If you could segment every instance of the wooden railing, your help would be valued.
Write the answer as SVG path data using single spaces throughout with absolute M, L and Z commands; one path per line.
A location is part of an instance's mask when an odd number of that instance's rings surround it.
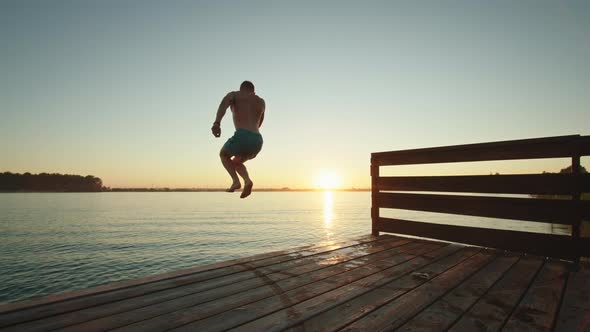
M 581 193 L 590 191 L 590 174 L 581 174 L 580 157 L 590 155 L 590 136 L 565 136 L 464 145 L 375 153 L 371 154 L 372 202 L 371 214 L 373 235 L 382 232 L 402 234 L 529 253 L 579 262 L 580 256 L 590 256 L 590 239 L 580 237 L 580 221 L 590 219 L 590 201 L 580 200 Z M 380 166 L 525 159 L 536 159 L 541 158 L 572 158 L 572 173 L 554 174 L 497 175 L 453 176 L 380 176 Z M 567 225 L 571 225 L 571 235 L 546 234 L 512 230 L 504 230 L 423 222 L 380 217 L 379 208 L 387 208 L 519 220 Z M 567 199 L 521 198 L 482 196 L 482 194 L 566 195 Z M 477 195 L 445 194 L 426 194 L 420 192 L 441 192 L 481 194 Z M 520 229 L 516 223 L 513 229 Z

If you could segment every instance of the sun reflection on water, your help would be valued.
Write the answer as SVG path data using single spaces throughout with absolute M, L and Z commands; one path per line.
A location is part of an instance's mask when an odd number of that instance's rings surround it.
M 326 232 L 326 237 L 328 241 L 333 233 L 331 232 L 332 224 L 334 216 L 333 209 L 333 192 L 329 191 L 324 192 L 323 214 L 324 228 Z

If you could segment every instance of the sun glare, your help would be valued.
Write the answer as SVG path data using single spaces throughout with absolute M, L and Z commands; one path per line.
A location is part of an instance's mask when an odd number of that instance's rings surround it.
M 341 184 L 340 178 L 336 173 L 332 172 L 321 172 L 316 178 L 315 185 L 317 188 L 326 190 L 339 188 Z

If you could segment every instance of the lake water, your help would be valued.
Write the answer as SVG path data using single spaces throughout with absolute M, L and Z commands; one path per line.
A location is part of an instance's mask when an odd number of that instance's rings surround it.
M 370 233 L 370 192 L 255 192 L 249 199 L 241 200 L 238 193 L 207 192 L 159 193 L 0 193 L 0 302 L 9 302 L 36 296 L 95 286 L 101 284 L 261 253 L 331 240 L 342 240 Z M 479 223 L 491 227 L 512 229 L 513 223 L 491 219 L 391 210 L 382 212 L 383 217 L 393 213 L 396 217 L 404 219 L 463 224 Z M 517 225 L 522 229 L 537 232 L 552 232 L 548 225 L 521 222 Z

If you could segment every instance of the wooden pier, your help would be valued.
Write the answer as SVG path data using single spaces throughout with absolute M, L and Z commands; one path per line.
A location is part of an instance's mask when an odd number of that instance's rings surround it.
M 589 240 L 580 234 L 580 223 L 590 219 L 590 202 L 579 199 L 582 192 L 590 192 L 590 176 L 580 172 L 580 157 L 590 154 L 589 138 L 575 135 L 571 136 L 426 149 L 376 153 L 372 155 L 372 234 L 348 241 L 324 243 L 249 257 L 57 295 L 0 305 L 0 331 L 285 331 L 378 331 L 385 330 L 420 331 L 590 331 L 590 267 L 586 258 L 590 252 Z M 379 166 L 409 164 L 564 157 L 572 158 L 572 174 L 409 177 L 380 177 Z M 390 208 L 525 220 L 566 225 L 572 230 L 570 235 L 544 234 L 430 223 L 381 217 L 380 210 L 384 208 Z M 430 191 L 443 192 L 566 195 L 566 199 L 490 197 L 423 193 Z
M 395 330 L 414 331 L 437 331 L 449 329 L 455 331 L 497 330 L 530 331 L 582 331 L 590 329 L 590 274 L 588 269 L 573 272 L 569 263 L 558 260 L 462 245 L 385 235 L 363 237 L 347 242 L 324 244 L 265 254 L 142 279 L 102 286 L 92 289 L 0 306 L 0 331 L 169 331 L 219 331 L 231 329 L 239 331 L 353 331 Z

